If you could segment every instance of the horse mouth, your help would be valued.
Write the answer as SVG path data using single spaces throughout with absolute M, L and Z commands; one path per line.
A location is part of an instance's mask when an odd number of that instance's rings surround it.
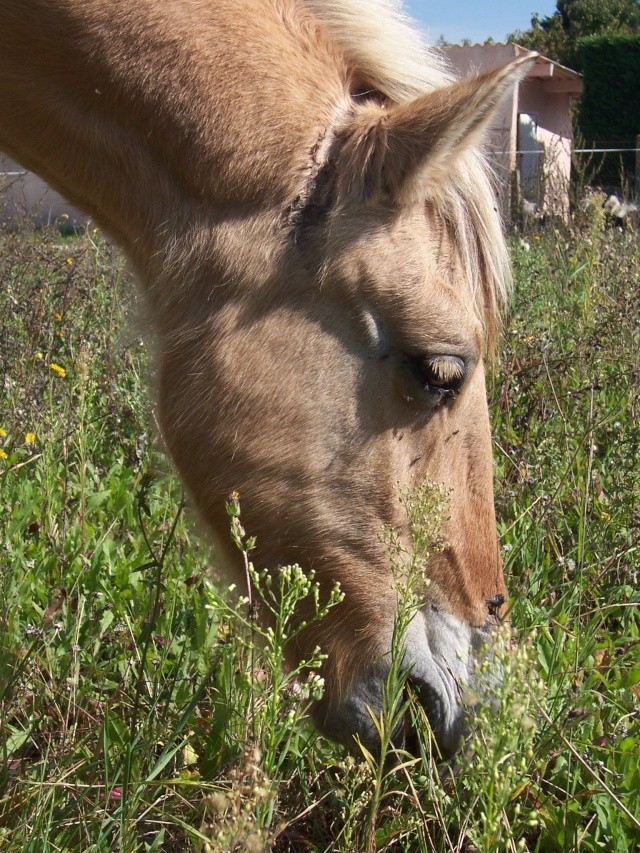
M 461 748 L 468 733 L 467 716 L 463 708 L 458 702 L 453 710 L 435 688 L 428 683 L 409 677 L 405 691 L 406 700 L 409 707 L 404 719 L 403 730 L 404 749 L 414 757 L 425 753 L 436 762 L 449 762 Z
M 347 694 L 334 703 L 320 704 L 314 716 L 317 727 L 325 734 L 358 752 L 358 741 L 372 754 L 379 755 L 381 750 L 379 721 L 393 719 L 395 728 L 389 739 L 390 752 L 406 751 L 417 757 L 427 755 L 435 762 L 448 762 L 460 750 L 469 731 L 470 705 L 492 693 L 492 684 L 477 668 L 477 663 L 490 648 L 491 632 L 482 627 L 474 627 L 443 611 L 434 612 L 430 609 L 426 612 L 418 611 L 405 636 L 405 645 L 401 667 L 405 669 L 405 681 L 397 684 L 397 690 L 391 689 L 395 704 L 392 708 L 384 707 L 383 697 L 390 694 L 388 680 L 391 667 L 388 653 L 380 656 L 377 661 L 363 668 Z M 399 708 L 407 705 L 402 719 L 398 719 Z M 499 679 L 499 674 L 495 671 L 492 677 Z
M 359 744 L 372 754 L 388 762 L 394 753 L 407 752 L 414 756 L 427 755 L 436 763 L 448 762 L 460 750 L 468 730 L 465 710 L 458 698 L 459 688 L 443 689 L 442 683 L 435 686 L 418 675 L 410 674 L 397 700 L 396 709 L 403 704 L 407 706 L 402 718 L 397 722 L 388 744 L 388 756 L 382 756 L 378 725 L 384 716 L 395 717 L 394 709 L 383 709 L 381 699 L 387 674 L 374 668 L 360 683 L 351 695 L 338 704 L 327 708 L 318 707 L 313 716 L 316 726 L 323 734 L 348 746 L 357 755 L 359 751 Z

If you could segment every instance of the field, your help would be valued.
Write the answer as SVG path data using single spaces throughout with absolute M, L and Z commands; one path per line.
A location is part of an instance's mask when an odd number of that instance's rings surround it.
M 640 248 L 636 234 L 608 228 L 597 206 L 570 230 L 549 228 L 512 242 L 516 282 L 513 309 L 490 386 L 495 437 L 496 499 L 516 644 L 506 635 L 500 642 L 504 681 L 491 703 L 475 707 L 474 734 L 452 773 L 437 771 L 423 720 L 418 754 L 390 764 L 368 754 L 357 760 L 313 733 L 304 713 L 322 687 L 319 676 L 297 678 L 281 668 L 294 603 L 314 587 L 295 567 L 275 579 L 280 599 L 259 570 L 254 577 L 255 592 L 276 611 L 276 631 L 264 632 L 215 576 L 214 557 L 196 534 L 186 500 L 161 451 L 153 406 L 152 358 L 133 319 L 142 313 L 122 260 L 96 231 L 68 239 L 53 233 L 0 233 L 0 360 L 4 393 L 0 405 L 0 850 L 5 851 L 301 851 L 631 851 L 640 848 L 640 614 L 638 530 L 640 526 Z M 388 708 L 380 723 L 384 740 L 397 710 L 393 698 L 407 695 L 408 712 L 420 718 L 398 667 L 388 688 Z M 250 548 L 239 524 L 237 501 L 227 507 L 239 548 Z M 406 595 L 405 618 L 416 604 Z

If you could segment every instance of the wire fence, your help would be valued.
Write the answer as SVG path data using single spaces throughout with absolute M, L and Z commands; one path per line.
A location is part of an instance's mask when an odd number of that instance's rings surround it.
M 588 188 L 595 188 L 630 202 L 640 202 L 640 135 L 629 145 L 630 139 L 600 140 L 589 146 L 583 145 L 567 150 L 565 146 L 568 141 L 559 139 L 555 149 L 539 142 L 528 149 L 520 148 L 516 150 L 516 171 L 510 176 L 504 171 L 505 194 L 503 199 L 504 211 L 508 218 L 516 220 L 523 215 L 523 210 L 534 209 L 565 218 L 580 202 Z M 70 219 L 66 211 L 72 207 L 29 172 L 10 160 L 4 162 L 5 169 L 0 169 L 0 219 L 5 220 L 19 211 L 24 216 L 32 217 L 40 224 L 53 222 L 65 211 L 64 220 Z M 571 161 L 570 169 L 557 163 L 569 157 Z M 83 221 L 82 214 L 74 210 L 72 220 Z
M 572 154 L 581 154 L 588 153 L 592 154 L 601 153 L 631 153 L 640 154 L 640 148 L 572 148 Z M 542 149 L 543 150 L 518 150 L 514 153 L 518 155 L 544 155 L 546 150 Z

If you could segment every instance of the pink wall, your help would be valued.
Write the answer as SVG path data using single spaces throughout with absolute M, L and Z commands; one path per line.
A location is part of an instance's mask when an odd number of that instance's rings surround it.
M 510 177 L 516 166 L 517 100 L 514 93 L 504 99 L 493 119 L 486 135 L 486 146 L 500 182 L 500 189 L 504 210 L 508 209 L 510 196 L 509 189 Z M 453 70 L 457 76 L 461 77 L 479 73 L 505 65 L 516 57 L 515 45 L 510 44 L 499 44 L 489 47 L 482 45 L 461 46 L 455 45 L 443 47 L 443 51 Z
M 569 211 L 569 185 L 571 166 L 572 134 L 571 127 L 571 100 L 581 93 L 582 85 L 578 74 L 541 57 L 512 95 L 506 98 L 495 117 L 487 135 L 488 148 L 502 182 L 501 197 L 505 214 L 509 215 L 511 196 L 510 190 L 512 175 L 522 164 L 522 157 L 518 153 L 518 114 L 528 114 L 536 119 L 535 139 L 540 151 L 539 189 L 536 187 L 536 196 L 528 199 L 537 203 L 550 212 L 566 217 Z M 442 49 L 457 76 L 464 76 L 502 66 L 516 57 L 529 52 L 513 44 L 496 44 L 492 45 L 447 46 Z M 528 154 L 530 164 L 535 154 Z M 531 195 L 530 184 L 526 190 Z
M 571 96 L 567 93 L 550 93 L 545 90 L 545 80 L 538 78 L 528 78 L 520 84 L 519 91 L 518 108 L 519 112 L 535 116 L 538 121 L 537 137 L 544 150 L 541 177 L 542 198 L 532 200 L 541 202 L 546 210 L 567 218 L 569 211 L 569 186 L 571 171 L 572 134 L 571 117 Z

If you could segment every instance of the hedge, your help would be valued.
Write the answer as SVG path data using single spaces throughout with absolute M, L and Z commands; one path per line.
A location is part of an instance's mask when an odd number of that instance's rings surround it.
M 634 148 L 636 135 L 640 133 L 640 34 L 611 33 L 586 37 L 579 39 L 577 53 L 579 66 L 584 76 L 584 91 L 578 109 L 578 129 L 586 146 Z M 622 158 L 623 168 L 628 178 L 632 178 L 635 167 L 635 155 L 629 154 L 622 157 L 613 154 L 605 159 L 599 175 L 600 183 L 619 184 Z

